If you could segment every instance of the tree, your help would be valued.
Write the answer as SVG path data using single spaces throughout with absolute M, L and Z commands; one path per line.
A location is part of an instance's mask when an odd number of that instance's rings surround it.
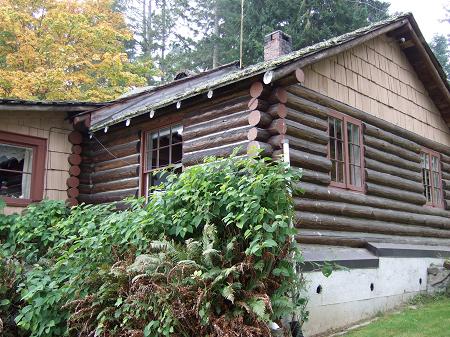
M 449 44 L 447 39 L 444 35 L 440 35 L 436 34 L 430 43 L 430 46 L 433 52 L 440 63 L 448 78 L 450 75 L 450 51 Z
M 102 101 L 111 99 L 123 93 L 128 87 L 146 85 L 145 76 L 154 72 L 152 62 L 131 63 L 126 52 L 125 43 L 133 38 L 126 25 L 122 14 L 113 10 L 112 0 L 0 0 L 0 96 L 28 99 L 51 100 L 81 100 Z
M 362 0 L 358 1 L 346 0 L 305 0 L 301 1 L 281 0 L 245 0 L 244 33 L 244 65 L 252 64 L 262 60 L 263 54 L 263 40 L 265 35 L 277 29 L 281 29 L 292 36 L 294 50 L 359 28 L 388 17 L 388 3 L 376 0 Z M 207 69 L 239 59 L 240 11 L 241 0 L 193 0 L 189 17 L 192 18 L 191 31 L 198 38 L 193 48 L 184 54 L 179 54 L 180 59 L 184 57 L 195 60 L 194 65 L 201 69 Z M 179 60 L 179 64 L 189 64 L 188 61 Z

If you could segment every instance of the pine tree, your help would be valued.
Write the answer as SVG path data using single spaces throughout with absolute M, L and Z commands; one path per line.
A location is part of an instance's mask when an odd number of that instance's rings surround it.
M 447 38 L 443 35 L 435 35 L 430 43 L 430 46 L 436 57 L 440 63 L 448 78 L 450 75 L 450 51 L 449 44 Z

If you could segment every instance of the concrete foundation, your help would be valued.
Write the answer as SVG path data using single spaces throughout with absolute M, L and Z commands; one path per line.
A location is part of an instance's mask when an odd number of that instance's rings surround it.
M 444 261 L 444 257 L 389 257 L 372 255 L 378 262 L 378 267 L 373 267 L 373 263 L 369 264 L 367 268 L 353 268 L 335 271 L 328 279 L 319 271 L 306 272 L 305 277 L 308 283 L 308 294 L 309 300 L 308 309 L 310 313 L 309 321 L 304 324 L 303 331 L 306 337 L 313 336 L 352 325 L 362 320 L 370 319 L 380 313 L 395 308 L 421 292 L 426 292 L 428 275 L 427 271 L 431 264 L 442 265 Z

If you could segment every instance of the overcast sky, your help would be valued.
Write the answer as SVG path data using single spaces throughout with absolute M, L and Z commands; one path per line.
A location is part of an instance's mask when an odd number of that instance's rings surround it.
M 450 24 L 439 22 L 445 17 L 444 6 L 450 7 L 450 0 L 387 0 L 391 3 L 390 10 L 393 13 L 397 11 L 404 12 L 412 12 L 424 36 L 427 41 L 431 40 L 434 34 L 438 33 L 446 35 L 450 33 Z

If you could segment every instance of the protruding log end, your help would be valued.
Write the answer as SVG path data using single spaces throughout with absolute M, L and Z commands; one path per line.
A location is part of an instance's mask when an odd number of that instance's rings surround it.
M 250 141 L 247 147 L 247 154 L 254 156 L 257 155 L 271 155 L 273 151 L 273 150 L 272 146 L 266 143 L 261 142 L 257 141 Z
M 270 123 L 269 131 L 274 134 L 278 134 L 282 135 L 286 134 L 287 130 L 287 127 L 285 119 L 275 119 L 277 120 L 273 120 L 271 124 Z
M 303 70 L 299 68 L 297 68 L 294 73 L 295 75 L 295 77 L 298 82 L 303 84 L 305 80 L 305 75 Z
M 77 199 L 75 198 L 69 198 L 65 201 L 67 205 L 67 206 L 72 207 L 77 206 L 79 203 Z
M 74 176 L 72 176 L 67 179 L 66 183 L 69 188 L 74 188 L 79 186 L 80 182 L 78 178 Z
M 68 135 L 68 139 L 71 144 L 77 145 L 82 143 L 83 137 L 81 133 L 77 131 L 73 131 Z
M 79 189 L 75 187 L 71 188 L 69 188 L 67 192 L 67 193 L 70 199 L 71 198 L 77 198 L 79 195 Z
M 70 175 L 76 177 L 80 175 L 81 171 L 80 167 L 78 165 L 74 165 L 70 167 L 69 172 Z
M 256 140 L 261 141 L 265 141 L 270 138 L 270 133 L 266 130 L 254 127 L 248 131 L 247 138 L 248 140 L 252 141 Z
M 71 154 L 70 156 L 69 154 L 68 160 L 71 165 L 77 166 L 81 163 L 82 159 L 80 155 L 78 154 Z
M 79 145 L 73 145 L 71 149 L 72 153 L 80 155 L 82 151 L 82 147 Z
M 258 126 L 265 127 L 271 124 L 272 118 L 269 114 L 262 112 L 258 110 L 253 110 L 249 115 L 248 119 L 249 125 L 254 126 Z
M 261 96 L 261 95 L 264 91 L 264 84 L 260 82 L 254 82 L 250 87 L 250 96 L 253 98 L 257 98 Z
M 270 84 L 272 81 L 274 73 L 273 71 L 267 71 L 264 75 L 263 80 L 264 84 Z
M 253 98 L 249 101 L 248 106 L 248 108 L 251 110 L 255 110 L 266 111 L 269 107 L 269 103 L 265 101 L 258 98 Z
M 282 87 L 277 87 L 272 91 L 270 96 L 268 100 L 271 103 L 283 103 L 283 104 L 287 102 L 287 96 L 288 98 L 287 91 Z
M 287 116 L 287 109 L 285 104 L 279 103 L 271 106 L 270 107 L 267 111 L 273 118 L 286 118 Z

